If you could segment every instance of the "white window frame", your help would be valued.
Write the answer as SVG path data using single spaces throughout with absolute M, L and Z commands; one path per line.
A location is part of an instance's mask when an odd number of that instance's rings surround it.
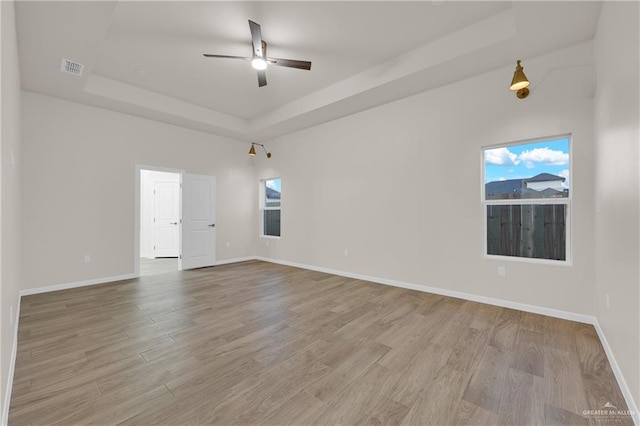
M 483 146 L 481 150 L 481 203 L 483 230 L 483 257 L 487 259 L 510 261 L 561 266 L 572 266 L 572 200 L 574 191 L 573 170 L 573 141 L 572 134 L 562 134 L 498 144 Z M 545 198 L 533 199 L 529 198 L 509 199 L 487 200 L 485 190 L 485 151 L 498 148 L 530 144 L 552 140 L 561 139 L 563 138 L 568 139 L 569 155 L 569 175 L 570 185 L 569 196 L 565 198 Z M 487 206 L 492 205 L 548 205 L 555 204 L 565 205 L 566 212 L 565 233 L 565 260 L 546 259 L 488 254 L 487 239 Z
M 276 239 L 280 239 L 282 235 L 282 226 L 280 226 L 280 236 L 266 235 L 264 232 L 264 212 L 267 210 L 280 210 L 280 216 L 282 219 L 282 197 L 280 200 L 280 206 L 276 207 L 268 206 L 266 204 L 266 182 L 269 181 L 279 179 L 282 185 L 282 179 L 279 177 L 273 177 L 271 178 L 260 179 L 260 189 L 259 193 L 260 197 L 259 203 L 260 207 L 259 212 L 260 216 L 259 223 L 260 228 L 259 233 L 260 237 L 265 238 Z

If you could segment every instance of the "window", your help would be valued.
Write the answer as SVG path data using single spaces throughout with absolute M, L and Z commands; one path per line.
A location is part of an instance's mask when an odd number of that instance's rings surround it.
M 261 187 L 262 235 L 265 236 L 280 237 L 281 233 L 281 179 L 278 178 L 263 180 Z
M 570 136 L 565 136 L 514 144 L 483 148 L 483 170 L 484 188 L 482 197 L 486 224 L 485 254 L 492 256 L 507 256 L 519 258 L 542 259 L 558 261 L 569 261 L 569 228 L 571 198 L 570 179 Z

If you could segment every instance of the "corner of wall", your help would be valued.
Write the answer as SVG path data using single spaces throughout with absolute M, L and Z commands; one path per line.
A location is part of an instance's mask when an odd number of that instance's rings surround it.
M 595 297 L 596 313 L 602 341 L 607 343 L 608 351 L 620 382 L 630 407 L 637 407 L 640 400 L 640 183 L 640 130 L 639 126 L 640 104 L 639 95 L 640 65 L 638 33 L 640 24 L 640 8 L 637 2 L 603 2 L 594 42 L 594 54 L 596 66 L 596 90 L 594 102 L 594 139 L 595 145 L 594 184 L 596 251 Z
M 12 366 L 15 358 L 14 352 L 17 336 L 17 318 L 19 307 L 19 301 L 21 249 L 21 97 L 21 90 L 14 1 L 1 1 L 0 6 L 1 59 L 2 67 L 0 78 L 0 117 L 1 123 L 0 146 L 0 190 L 2 195 L 0 205 L 0 365 L 0 401 L 2 401 L 2 423 L 6 425 L 12 378 Z

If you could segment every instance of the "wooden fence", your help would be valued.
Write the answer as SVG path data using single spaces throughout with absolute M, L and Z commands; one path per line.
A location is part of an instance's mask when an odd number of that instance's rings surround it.
M 263 235 L 274 236 L 280 236 L 281 233 L 280 228 L 280 210 L 263 210 L 264 214 L 263 219 Z
M 487 205 L 487 254 L 494 255 L 513 256 L 531 258 L 566 260 L 566 205 L 562 204 L 530 205 Z

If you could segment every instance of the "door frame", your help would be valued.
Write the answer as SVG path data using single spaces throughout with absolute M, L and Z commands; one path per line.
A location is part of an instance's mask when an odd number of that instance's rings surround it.
M 152 166 L 136 164 L 135 171 L 134 217 L 134 257 L 133 262 L 134 278 L 140 277 L 140 207 L 141 185 L 140 179 L 142 170 L 146 170 L 173 173 L 179 174 L 180 178 L 179 177 L 180 188 L 182 185 L 182 181 L 185 170 L 181 169 L 176 169 L 157 166 Z M 180 235 L 179 250 L 179 256 L 182 252 L 181 241 L 181 237 Z M 180 193 L 180 211 L 182 211 L 182 201 L 181 190 Z M 180 264 L 178 269 L 181 269 Z

